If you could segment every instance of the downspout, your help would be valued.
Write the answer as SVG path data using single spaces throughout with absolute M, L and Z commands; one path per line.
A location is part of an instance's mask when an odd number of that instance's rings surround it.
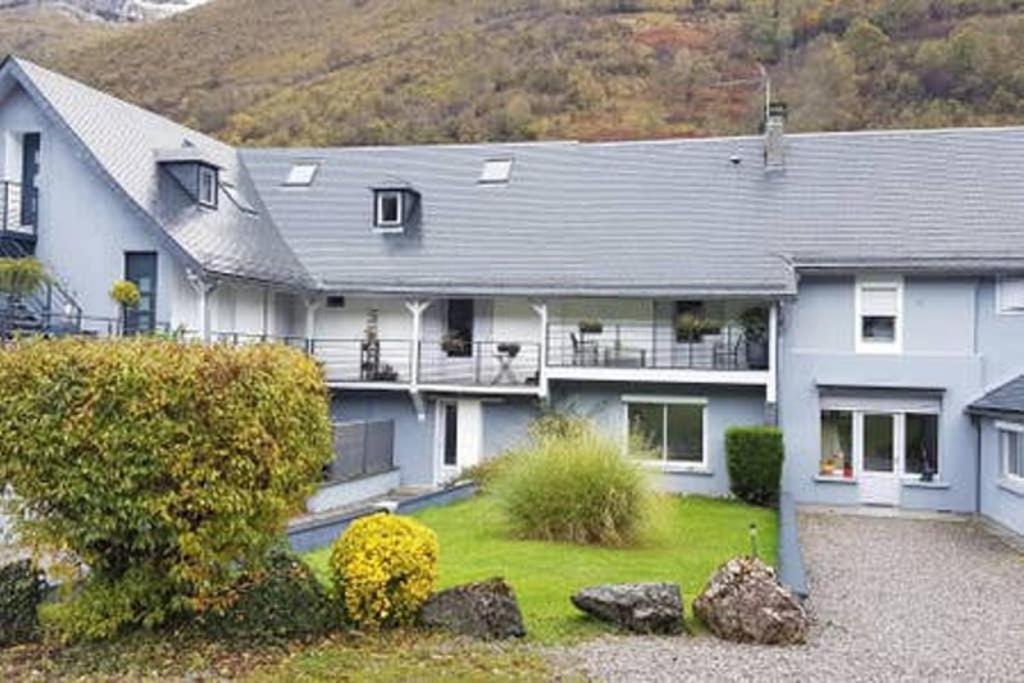
M 982 467 L 982 418 L 975 416 L 971 419 L 974 423 L 976 431 L 976 467 L 975 490 L 975 516 L 980 517 L 982 513 L 981 510 L 981 497 L 982 493 L 981 489 Z

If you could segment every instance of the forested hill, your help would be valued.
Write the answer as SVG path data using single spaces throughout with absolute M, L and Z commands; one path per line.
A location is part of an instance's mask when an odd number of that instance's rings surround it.
M 727 134 L 756 130 L 760 97 L 759 62 L 768 66 L 776 92 L 790 104 L 791 127 L 801 130 L 1024 124 L 1024 0 L 301 0 L 215 0 L 205 6 L 153 24 L 117 28 L 79 42 L 74 36 L 28 44 L 27 55 L 108 91 L 233 142 L 270 145 L 374 144 L 548 138 L 614 139 Z M 10 26 L 0 32 L 0 52 L 11 43 Z M 26 32 L 12 31 L 26 44 Z

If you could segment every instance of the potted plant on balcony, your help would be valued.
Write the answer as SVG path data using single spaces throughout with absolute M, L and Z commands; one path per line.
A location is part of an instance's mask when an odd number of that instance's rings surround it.
M 454 331 L 446 333 L 441 341 L 441 349 L 450 357 L 466 357 L 471 355 L 471 350 L 470 343 L 463 333 Z
M 718 327 L 713 322 L 703 317 L 691 312 L 686 312 L 678 315 L 675 321 L 676 335 L 677 340 L 681 342 L 698 342 L 702 341 L 704 335 L 715 331 Z
M 752 369 L 767 369 L 769 365 L 768 332 L 767 311 L 761 307 L 750 307 L 743 311 L 740 316 L 739 322 L 743 330 L 746 352 L 747 366 Z

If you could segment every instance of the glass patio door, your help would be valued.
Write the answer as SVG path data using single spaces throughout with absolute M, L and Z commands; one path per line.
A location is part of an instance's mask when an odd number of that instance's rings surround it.
M 898 444 L 899 440 L 897 415 L 889 413 L 864 413 L 858 416 L 862 423 L 860 449 L 861 453 L 860 482 L 859 490 L 861 502 L 866 504 L 887 505 L 898 505 L 900 492 Z

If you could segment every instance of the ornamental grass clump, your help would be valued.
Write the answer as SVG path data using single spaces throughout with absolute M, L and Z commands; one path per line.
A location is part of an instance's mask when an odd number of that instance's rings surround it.
M 179 343 L 158 337 L 101 341 L 68 338 L 20 341 L 0 348 L 0 480 L 11 485 L 16 495 L 12 501 L 20 539 L 44 550 L 69 551 L 90 568 L 85 580 L 59 602 L 46 606 L 43 625 L 63 640 L 106 638 L 133 626 L 155 627 L 173 618 L 219 608 L 241 574 L 261 565 L 279 538 L 289 517 L 301 509 L 332 453 L 327 393 L 319 365 L 302 353 L 285 347 L 257 345 L 238 348 Z
M 590 423 L 581 419 L 550 416 L 541 419 L 533 426 L 529 443 L 509 456 L 508 464 L 495 483 L 494 490 L 515 535 L 531 539 L 614 546 L 630 545 L 641 540 L 649 529 L 654 498 L 648 479 L 636 460 L 624 455 L 621 443 L 601 433 Z
M 376 514 L 354 521 L 333 546 L 330 561 L 335 588 L 348 620 L 357 626 L 370 629 L 406 625 L 415 620 L 423 604 L 432 594 L 436 582 L 439 544 L 433 531 L 411 518 L 386 514 Z

